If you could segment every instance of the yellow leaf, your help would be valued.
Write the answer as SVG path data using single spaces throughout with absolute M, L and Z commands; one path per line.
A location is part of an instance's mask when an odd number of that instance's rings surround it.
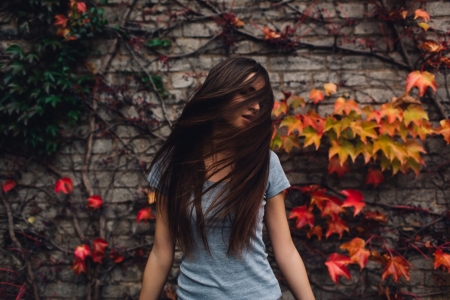
M 331 159 L 334 155 L 338 155 L 341 166 L 342 166 L 349 156 L 351 157 L 353 162 L 355 161 L 356 156 L 356 152 L 354 147 L 349 141 L 343 140 L 337 141 L 332 139 L 331 143 L 332 145 L 329 150 L 329 159 Z
M 313 144 L 316 146 L 316 150 L 319 148 L 321 141 L 322 134 L 320 134 L 314 129 L 310 127 L 308 127 L 304 129 L 301 135 L 305 137 L 304 143 L 303 147 L 306 147 L 312 144 Z
M 290 153 L 293 147 L 300 148 L 299 142 L 298 138 L 294 135 L 289 135 L 287 136 L 282 136 L 281 138 L 282 142 L 282 146 L 284 150 L 288 153 Z
M 324 84 L 325 95 L 326 94 L 328 96 L 332 96 L 330 95 L 336 93 L 337 87 L 334 83 L 328 83 Z
M 31 224 L 33 224 L 35 221 L 35 217 L 33 216 L 30 217 L 26 220 Z
M 418 22 L 420 23 L 417 23 L 417 25 L 426 31 L 428 30 L 430 26 L 426 23 L 422 22 Z
M 280 123 L 279 128 L 281 128 L 285 126 L 289 128 L 288 129 L 287 134 L 289 135 L 295 130 L 297 130 L 298 134 L 302 134 L 301 133 L 303 130 L 303 125 L 301 121 L 297 118 L 293 116 L 286 116 Z

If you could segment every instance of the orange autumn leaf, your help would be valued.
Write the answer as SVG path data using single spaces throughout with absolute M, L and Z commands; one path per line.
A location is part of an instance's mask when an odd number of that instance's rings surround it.
M 407 155 L 407 153 L 404 145 L 398 143 L 398 142 L 394 141 L 389 137 L 385 135 L 382 135 L 377 139 L 373 141 L 373 151 L 374 155 L 378 150 L 381 150 L 384 155 L 388 158 L 391 163 L 396 159 L 402 163 L 406 161 L 405 159 Z
M 301 97 L 294 95 L 289 95 L 289 96 L 286 101 L 286 103 L 289 107 L 290 106 L 295 109 L 301 106 L 302 107 L 304 107 L 306 104 L 305 99 Z
M 444 64 L 449 68 L 450 68 L 450 58 L 448 57 L 441 57 L 440 60 L 440 62 Z
M 289 135 L 287 136 L 281 136 L 282 148 L 289 154 L 292 150 L 294 147 L 299 148 L 300 148 L 299 142 L 298 138 L 294 135 Z
M 65 177 L 60 179 L 56 182 L 55 189 L 55 193 L 63 192 L 64 194 L 68 194 L 72 192 L 73 188 L 73 183 L 71 179 L 67 177 Z
M 376 211 L 365 211 L 363 213 L 366 219 L 371 219 L 377 221 L 383 222 L 387 222 L 387 216 L 383 213 Z
M 68 18 L 65 15 L 59 14 L 55 16 L 55 22 L 52 24 L 56 26 L 57 25 L 61 25 L 63 29 L 64 28 L 67 27 Z
M 235 17 L 232 22 L 232 25 L 235 27 L 242 27 L 246 24 L 244 22 L 237 17 Z
M 349 229 L 347 225 L 341 218 L 337 217 L 333 218 L 329 218 L 327 221 L 328 227 L 328 229 L 326 233 L 326 239 L 334 233 L 339 234 L 339 238 L 342 238 L 342 235 L 344 231 L 350 232 L 349 231 Z
M 373 149 L 373 144 L 367 141 L 365 145 L 362 141 L 358 140 L 355 149 L 355 155 L 357 156 L 361 154 L 363 155 L 365 162 L 365 164 L 369 163 L 370 159 L 374 156 Z
M 432 40 L 425 40 L 423 43 L 418 45 L 418 47 L 432 53 L 435 53 L 440 52 L 446 48 L 441 44 L 438 44 L 438 43 Z
M 334 172 L 339 176 L 337 177 L 342 177 L 343 175 L 344 174 L 349 172 L 350 171 L 349 166 L 347 161 L 346 160 L 342 166 L 339 159 L 340 158 L 336 155 L 334 155 L 330 160 L 329 158 L 328 173 L 331 174 Z
M 444 253 L 443 253 L 442 249 L 437 249 L 434 254 L 435 258 L 434 263 L 434 269 L 436 269 L 441 266 L 445 267 L 446 271 L 450 273 L 450 254 Z
M 390 123 L 385 120 L 383 120 L 380 124 L 379 129 L 380 135 L 384 135 L 383 134 L 391 136 L 389 137 L 394 137 L 396 134 L 398 127 L 399 129 L 400 123 L 398 120 L 396 120 L 392 123 Z
M 74 249 L 74 254 L 75 258 L 81 259 L 83 262 L 87 256 L 90 256 L 91 252 L 90 248 L 88 245 L 84 244 L 77 246 L 75 250 Z
M 304 206 L 298 206 L 294 208 L 291 210 L 288 218 L 290 219 L 292 218 L 296 218 L 296 222 L 295 227 L 298 229 L 306 225 L 309 225 L 311 229 L 314 225 L 314 215 L 307 209 L 306 205 L 302 205 Z
M 71 268 L 72 268 L 73 271 L 78 275 L 83 272 L 84 273 L 86 273 L 86 266 L 84 261 L 80 259 L 75 259 Z
M 366 185 L 373 184 L 374 187 L 377 187 L 380 183 L 384 182 L 384 177 L 381 170 L 377 169 L 374 169 L 370 168 L 367 174 L 365 183 Z
M 11 190 L 16 186 L 16 182 L 13 180 L 7 179 L 9 180 L 7 180 L 3 183 L 2 188 L 4 192 L 5 193 L 9 192 Z
M 264 38 L 265 40 L 272 39 L 279 39 L 281 36 L 282 35 L 272 30 L 267 26 L 264 26 L 263 32 L 264 34 Z
M 341 140 L 337 141 L 332 139 L 331 143 L 332 146 L 331 146 L 329 150 L 329 159 L 331 159 L 334 155 L 338 155 L 339 159 L 341 165 L 343 165 L 345 161 L 347 161 L 349 155 L 354 163 L 356 156 L 356 152 L 354 147 L 353 144 L 346 140 Z
M 102 205 L 103 201 L 101 197 L 97 195 L 94 195 L 88 198 L 88 206 L 92 208 L 97 209 Z
M 355 238 L 350 241 L 341 245 L 340 247 L 341 249 L 345 249 L 349 252 L 349 256 L 352 262 L 358 263 L 360 267 L 360 269 L 363 269 L 366 265 L 368 261 L 368 257 L 370 256 L 370 252 L 366 249 L 364 248 L 365 244 L 364 240 L 360 238 Z
M 408 14 L 408 12 L 409 11 L 405 10 L 401 12 L 401 14 L 404 20 L 407 16 Z
M 344 111 L 347 116 L 352 111 L 358 112 L 359 110 L 358 104 L 354 101 L 355 100 L 349 99 L 347 102 L 344 97 L 339 97 L 336 101 L 334 105 L 334 113 L 336 114 L 343 115 Z
M 360 191 L 356 190 L 349 189 L 347 190 L 343 190 L 339 192 L 347 197 L 345 198 L 343 205 L 342 203 L 342 207 L 349 207 L 353 206 L 354 208 L 354 216 L 356 216 L 362 209 L 366 204 L 363 200 L 364 200 L 364 196 L 363 195 Z
M 422 125 L 420 126 L 413 124 L 408 127 L 408 131 L 413 138 L 416 138 L 418 135 L 420 139 L 420 140 L 424 141 L 426 139 L 427 135 L 430 135 L 437 132 L 432 130 L 431 124 L 427 121 L 423 121 Z
M 395 282 L 397 283 L 401 276 L 404 276 L 408 282 L 410 278 L 409 273 L 409 266 L 407 261 L 403 258 L 399 256 L 393 256 L 393 257 L 388 258 L 387 263 L 382 275 L 382 281 L 383 281 L 390 275 L 394 276 L 393 277 Z
M 381 117 L 386 117 L 389 124 L 390 123 L 394 123 L 395 120 L 403 121 L 403 114 L 402 110 L 396 107 L 391 103 L 386 103 L 382 105 L 380 109 L 380 113 Z
M 429 14 L 425 11 L 421 9 L 417 9 L 415 12 L 415 16 L 414 19 L 421 18 L 424 22 L 428 22 L 430 19 L 430 18 Z
M 319 90 L 313 89 L 310 91 L 309 98 L 313 100 L 314 104 L 316 104 L 324 100 L 324 94 Z
M 346 266 L 352 262 L 350 258 L 340 254 L 336 253 L 332 253 L 329 258 L 324 264 L 328 267 L 328 271 L 330 276 L 333 281 L 337 284 L 339 276 L 343 276 L 348 279 L 352 279 L 349 271 Z
M 352 122 L 350 126 L 353 132 L 359 136 L 361 141 L 365 144 L 367 143 L 367 137 L 369 137 L 373 139 L 378 137 L 378 133 L 374 130 L 380 126 L 376 123 L 372 121 L 358 121 L 356 122 Z
M 321 240 L 323 233 L 321 226 L 317 225 L 316 225 L 308 231 L 307 235 L 308 239 L 312 239 L 310 238 L 314 235 L 316 235 L 319 241 Z
M 437 85 L 435 81 L 435 75 L 426 71 L 422 72 L 421 72 L 417 70 L 410 73 L 409 74 L 406 80 L 406 84 L 405 91 L 408 92 L 414 87 L 417 87 L 419 90 L 419 97 L 422 97 L 425 93 L 427 87 L 430 87 L 436 92 Z
M 325 194 L 325 191 L 320 189 L 318 189 L 311 192 L 311 197 L 309 210 L 312 210 L 313 205 L 315 205 L 318 209 L 322 210 L 327 200 L 328 201 L 329 200 L 329 196 Z
M 332 217 L 336 218 L 338 214 L 345 211 L 342 207 L 342 201 L 336 197 L 332 196 L 330 196 L 326 202 L 325 200 L 323 207 L 321 216 L 323 217 L 327 215 L 331 217 Z
M 410 139 L 405 142 L 405 148 L 406 152 L 409 157 L 410 158 L 414 160 L 418 163 L 423 163 L 423 159 L 421 157 L 420 153 L 422 153 L 426 154 L 426 152 L 421 144 L 419 144 L 416 140 Z
M 281 100 L 283 101 L 276 101 L 274 102 L 274 106 L 272 110 L 272 114 L 276 117 L 279 117 L 282 113 L 285 114 L 286 114 L 287 110 L 287 106 L 285 101 Z
M 280 123 L 279 128 L 281 128 L 285 126 L 288 128 L 287 133 L 289 135 L 296 130 L 299 135 L 303 130 L 303 125 L 300 119 L 299 115 L 296 116 L 288 116 L 283 119 Z
M 381 114 L 378 110 L 374 110 L 371 106 L 366 106 L 360 110 L 366 115 L 366 119 L 367 121 L 374 120 L 379 124 L 382 118 Z
M 331 83 L 328 83 L 324 84 L 324 87 L 325 93 L 327 96 L 331 96 L 332 94 L 336 93 L 337 88 L 336 84 L 329 82 Z
M 301 134 L 301 136 L 305 136 L 303 148 L 313 144 L 315 145 L 316 150 L 319 148 L 321 141 L 322 134 L 319 133 L 314 129 L 310 127 L 306 127 Z
M 155 217 L 152 212 L 150 207 L 146 207 L 148 208 L 141 209 L 137 214 L 137 218 L 136 219 L 137 223 L 139 223 L 142 221 L 146 222 L 150 219 L 155 219 Z
M 316 130 L 321 135 L 323 132 L 325 124 L 325 119 L 320 116 L 317 112 L 313 110 L 309 110 L 306 115 L 302 115 L 303 120 L 303 124 L 305 128 L 309 126 L 310 126 Z
M 450 144 L 450 119 L 445 119 L 447 120 L 441 120 L 440 123 L 440 127 L 437 128 L 433 131 L 437 134 L 439 134 L 443 136 L 445 141 L 448 143 L 446 144 Z

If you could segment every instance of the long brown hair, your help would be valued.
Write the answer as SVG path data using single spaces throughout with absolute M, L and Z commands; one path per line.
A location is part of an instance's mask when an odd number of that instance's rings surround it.
M 269 149 L 272 132 L 271 110 L 274 102 L 274 98 L 267 71 L 253 59 L 239 57 L 228 59 L 218 64 L 211 69 L 205 81 L 193 95 L 184 108 L 179 118 L 173 125 L 172 132 L 161 148 L 157 151 L 149 169 L 157 168 L 155 173 L 159 178 L 159 183 L 155 188 L 161 193 L 157 193 L 156 202 L 159 209 L 167 204 L 170 232 L 185 255 L 189 256 L 197 246 L 192 231 L 197 230 L 209 255 L 210 253 L 206 232 L 208 226 L 216 222 L 223 222 L 228 218 L 232 223 L 227 254 L 240 255 L 244 249 L 248 249 L 256 234 L 256 219 L 266 188 L 268 176 L 270 153 Z M 234 126 L 227 121 L 232 116 L 258 101 L 260 108 L 258 113 L 247 126 L 240 127 Z M 204 214 L 202 210 L 201 196 L 219 185 L 223 187 Z M 231 168 L 229 174 L 203 190 L 207 174 L 214 174 L 225 168 Z M 206 170 L 205 159 L 219 153 L 221 158 Z M 250 89 L 253 84 L 262 81 L 265 85 L 259 90 Z M 246 94 L 242 102 L 232 101 L 233 97 Z M 197 225 L 192 226 L 191 220 Z M 195 210 L 195 220 L 192 219 Z

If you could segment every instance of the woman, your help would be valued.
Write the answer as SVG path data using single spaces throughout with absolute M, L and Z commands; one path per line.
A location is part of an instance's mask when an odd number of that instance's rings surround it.
M 177 292 L 178 298 L 182 300 L 201 299 L 243 299 L 274 300 L 280 298 L 281 290 L 268 262 L 262 237 L 263 217 L 271 240 L 277 264 L 296 299 L 314 299 L 303 263 L 292 241 L 286 217 L 283 190 L 290 186 L 277 157 L 269 148 L 273 129 L 271 115 L 274 99 L 267 71 L 256 61 L 246 58 L 231 58 L 213 67 L 202 86 L 197 90 L 186 105 L 167 140 L 154 157 L 148 179 L 155 188 L 157 211 L 154 244 L 145 269 L 140 299 L 157 299 L 172 267 L 175 244 L 183 253 Z

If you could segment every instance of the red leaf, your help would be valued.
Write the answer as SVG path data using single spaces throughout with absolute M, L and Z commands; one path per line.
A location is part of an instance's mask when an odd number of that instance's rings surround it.
M 329 160 L 328 173 L 331 174 L 335 171 L 339 178 L 343 176 L 343 174 L 348 173 L 350 169 L 349 168 L 348 162 L 346 161 L 341 165 L 338 155 L 335 155 Z
M 380 212 L 376 211 L 366 211 L 365 210 L 364 215 L 366 219 L 371 219 L 382 222 L 387 222 L 387 216 L 384 214 Z
M 394 279 L 395 282 L 397 283 L 399 279 L 402 275 L 405 276 L 405 277 L 408 282 L 410 278 L 409 273 L 409 269 L 408 262 L 403 258 L 399 256 L 394 256 L 389 259 L 382 275 L 382 281 L 384 281 L 385 280 L 387 276 L 392 275 Z
M 437 249 L 434 254 L 435 258 L 434 265 L 434 269 L 436 269 L 441 265 L 445 267 L 448 273 L 449 272 L 450 274 L 450 254 L 444 253 L 443 253 L 442 249 Z
M 361 269 L 363 269 L 367 263 L 368 261 L 368 257 L 370 256 L 370 252 L 366 249 L 364 248 L 365 244 L 364 240 L 360 238 L 355 238 L 350 241 L 341 245 L 340 249 L 346 249 L 349 253 L 350 259 L 354 262 L 358 263 L 359 264 Z
M 335 217 L 327 220 L 328 228 L 326 235 L 326 239 L 327 238 L 334 233 L 339 234 L 339 237 L 342 238 L 343 232 L 346 231 L 347 231 L 348 233 L 349 229 L 346 223 L 340 218 L 335 215 Z
M 425 93 L 427 87 L 430 87 L 436 92 L 437 85 L 435 81 L 435 75 L 430 73 L 426 71 L 422 72 L 421 72 L 417 70 L 410 73 L 409 74 L 406 80 L 406 92 L 410 91 L 412 87 L 416 86 L 419 90 L 419 97 L 422 97 Z
M 88 198 L 88 206 L 94 208 L 92 209 L 97 209 L 102 205 L 102 201 L 103 202 L 101 197 L 97 195 L 94 195 Z
M 3 191 L 6 193 L 13 189 L 16 185 L 16 182 L 13 180 L 8 179 L 8 180 L 5 181 L 2 186 Z
M 93 252 L 91 256 L 93 261 L 97 263 L 100 263 L 101 264 L 103 259 L 106 256 L 105 253 L 99 252 Z
M 142 220 L 146 222 L 150 219 L 155 219 L 155 216 L 153 215 L 150 207 L 143 209 L 141 209 L 137 214 L 137 223 L 140 223 Z
M 93 245 L 94 252 L 99 252 L 103 253 L 105 252 L 105 248 L 108 246 L 108 242 L 105 240 L 101 238 L 98 238 L 94 240 Z
M 73 183 L 71 179 L 67 177 L 65 177 L 60 179 L 56 182 L 55 189 L 55 193 L 63 192 L 64 194 L 68 194 L 72 192 L 73 188 Z
M 87 255 L 88 257 L 91 253 L 90 248 L 88 245 L 84 244 L 81 245 L 76 247 L 76 248 L 74 251 L 74 255 L 75 257 L 80 259 L 84 261 Z
M 299 206 L 292 209 L 289 215 L 289 219 L 293 218 L 297 218 L 295 227 L 298 229 L 308 224 L 311 229 L 314 225 L 314 215 L 309 211 L 307 209 L 306 205 L 302 206 Z
M 72 270 L 78 275 L 82 272 L 86 273 L 86 266 L 84 261 L 80 259 L 75 259 L 72 266 Z
M 384 182 L 384 177 L 381 170 L 377 169 L 369 169 L 367 174 L 366 181 L 366 185 L 371 184 L 373 184 L 375 188 L 376 187 L 381 183 Z
M 354 208 L 354 216 L 356 216 L 362 209 L 365 205 L 366 205 L 364 201 L 363 202 L 364 197 L 362 193 L 356 190 L 343 190 L 342 189 L 341 194 L 348 196 L 347 197 L 342 206 L 343 207 L 348 207 L 353 206 Z
M 112 249 L 110 253 L 110 257 L 115 263 L 119 263 L 123 261 L 124 257 L 122 254 L 114 249 Z
M 349 271 L 346 266 L 347 264 L 351 263 L 351 262 L 350 258 L 340 254 L 336 253 L 332 253 L 329 258 L 327 262 L 325 262 L 326 266 L 328 267 L 328 271 L 331 278 L 336 284 L 338 283 L 338 279 L 339 275 L 343 276 L 350 280 L 351 276 Z
M 323 233 L 322 228 L 318 225 L 316 225 L 308 231 L 307 236 L 309 240 L 313 235 L 316 235 L 319 241 L 321 240 Z
M 67 25 L 68 19 L 65 15 L 61 14 L 59 14 L 55 16 L 55 20 L 56 19 L 53 25 L 61 25 L 64 29 Z
M 324 206 L 322 212 L 321 216 L 323 217 L 327 215 L 336 218 L 339 213 L 345 211 L 342 207 L 342 201 L 339 199 L 333 196 L 329 196 L 328 201 L 326 201 Z
M 83 13 L 86 12 L 87 8 L 86 9 L 86 4 L 83 2 L 78 2 L 77 4 L 77 8 L 79 13 Z

